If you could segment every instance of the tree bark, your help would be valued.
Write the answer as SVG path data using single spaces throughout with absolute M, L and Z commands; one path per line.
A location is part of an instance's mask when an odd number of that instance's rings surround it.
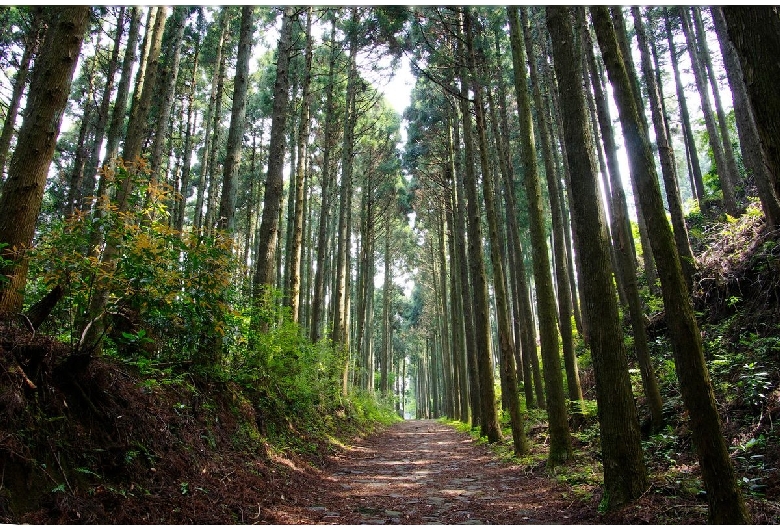
M 557 290 L 558 323 L 562 345 L 569 400 L 579 405 L 583 398 L 580 382 L 576 355 L 574 350 L 573 333 L 571 322 L 573 313 L 571 291 L 573 286 L 569 283 L 568 262 L 566 255 L 562 209 L 559 193 L 558 173 L 555 171 L 550 134 L 546 121 L 540 118 L 536 121 L 542 150 L 550 207 L 553 236 L 553 249 L 555 277 Z M 530 27 L 523 23 L 523 33 L 534 101 L 537 109 L 543 109 L 542 90 L 531 40 Z
M 330 210 L 331 196 L 331 184 L 332 176 L 330 159 L 334 150 L 334 124 L 335 118 L 334 99 L 335 68 L 336 54 L 335 37 L 336 25 L 334 17 L 331 21 L 330 45 L 331 51 L 328 69 L 328 81 L 326 86 L 325 109 L 325 118 L 321 178 L 321 206 L 318 230 L 316 259 L 317 267 L 315 272 L 311 313 L 310 334 L 311 341 L 316 343 L 320 339 L 323 325 L 323 318 L 325 302 L 326 266 L 328 259 L 328 227 L 331 216 Z
M 136 96 L 134 96 L 130 111 L 122 157 L 125 162 L 134 163 L 141 157 L 143 144 L 148 132 L 148 120 L 152 97 L 158 81 L 160 52 L 167 8 L 160 7 L 154 19 L 154 24 L 152 28 L 147 28 L 149 46 L 144 68 L 140 68 L 136 83 Z M 132 188 L 132 178 L 127 177 L 120 183 L 117 192 L 117 207 L 120 212 L 127 211 L 129 198 Z
M 304 214 L 303 210 L 305 170 L 307 156 L 307 148 L 311 126 L 310 113 L 312 98 L 311 88 L 312 68 L 312 40 L 311 31 L 313 11 L 311 7 L 307 7 L 307 13 L 305 61 L 297 146 L 297 162 L 295 184 L 295 216 L 294 221 L 291 254 L 288 258 L 291 262 L 289 269 L 291 317 L 294 322 L 299 322 L 299 297 L 301 281 L 301 266 Z
M 692 191 L 696 200 L 701 204 L 704 200 L 706 196 L 698 155 L 695 142 L 693 135 L 685 93 L 682 83 L 679 66 L 678 56 L 674 41 L 671 24 L 669 17 L 668 9 L 664 7 L 664 23 L 666 31 L 668 47 L 675 80 L 676 91 L 680 115 L 681 124 L 687 152 L 692 172 L 691 179 L 693 184 Z
M 662 107 L 661 87 L 657 85 L 651 61 L 650 51 L 645 30 L 638 7 L 632 7 L 632 13 L 634 20 L 634 25 L 640 50 L 642 70 L 649 101 L 656 139 L 656 144 L 660 160 L 663 180 L 676 243 L 686 281 L 691 286 L 696 269 L 696 264 L 690 244 L 680 197 L 673 151 L 667 133 Z
M 737 203 L 737 211 L 741 213 L 744 209 L 740 204 L 737 196 L 738 188 L 742 180 L 737 166 L 728 125 L 718 87 L 718 81 L 714 71 L 707 43 L 707 39 L 700 14 L 700 7 L 692 6 L 691 10 L 693 22 L 693 28 L 698 46 L 698 56 L 703 67 L 702 75 L 709 78 L 709 83 L 711 87 L 720 136 L 722 141 L 726 169 L 722 177 L 729 180 L 728 187 L 734 195 Z
M 693 440 L 699 459 L 710 508 L 709 521 L 716 524 L 731 524 L 748 523 L 749 519 L 721 429 L 720 419 L 702 350 L 701 338 L 684 278 L 671 229 L 666 218 L 649 142 L 639 124 L 640 119 L 632 93 L 632 88 L 616 43 L 614 31 L 605 7 L 593 7 L 591 11 L 598 39 L 618 104 L 632 175 L 640 190 L 641 206 L 646 214 L 653 252 L 659 269 L 664 305 L 682 397 L 689 414 Z
M 541 352 L 549 422 L 550 444 L 547 464 L 551 469 L 570 459 L 572 451 L 560 359 L 555 301 L 543 216 L 540 185 L 536 163 L 536 152 L 530 103 L 527 87 L 525 49 L 515 6 L 508 6 L 508 12 L 510 25 L 515 87 L 520 124 L 520 139 L 522 158 L 526 171 L 524 182 L 528 201 L 530 230 L 533 258 L 533 267 L 537 296 L 536 300 L 540 334 Z
M 685 36 L 694 77 L 701 101 L 702 112 L 709 137 L 709 142 L 715 159 L 716 167 L 723 194 L 724 207 L 727 213 L 736 216 L 739 212 L 733 187 L 734 177 L 729 174 L 729 167 L 726 160 L 723 143 L 717 127 L 715 116 L 712 109 L 708 93 L 707 86 L 696 45 L 688 11 L 686 7 L 679 7 L 678 11 L 681 19 L 682 29 Z
M 95 190 L 95 178 L 97 173 L 101 150 L 106 133 L 106 129 L 109 123 L 109 115 L 116 72 L 119 67 L 119 59 L 122 36 L 125 28 L 126 8 L 122 6 L 117 17 L 117 26 L 112 53 L 107 69 L 107 78 L 98 112 L 98 118 L 95 125 L 92 146 L 88 161 L 86 165 L 84 175 L 88 180 L 84 187 L 86 191 L 81 202 L 81 208 L 86 211 L 90 209 L 93 199 L 92 195 Z M 117 90 L 117 101 L 114 105 L 119 104 L 119 90 Z M 126 93 L 123 99 L 123 104 L 126 105 Z M 128 47 L 130 43 L 131 37 L 128 36 Z M 137 40 L 137 28 L 135 37 Z M 137 10 L 134 10 L 132 17 Z
M 165 51 L 160 66 L 160 73 L 161 83 L 157 86 L 156 108 L 153 114 L 156 124 L 151 149 L 150 160 L 151 178 L 153 183 L 157 183 L 166 164 L 163 164 L 163 154 L 168 138 L 169 123 L 175 102 L 174 98 L 181 57 L 181 45 L 183 40 L 186 21 L 189 15 L 189 7 L 175 6 L 166 23 L 166 32 L 169 36 Z
M 467 253 L 466 230 L 466 221 L 467 217 L 465 200 L 466 200 L 460 144 L 460 129 L 457 123 L 457 111 L 453 108 L 448 125 L 448 133 L 447 137 L 449 154 L 452 166 L 454 184 L 453 189 L 455 240 L 455 246 L 458 256 L 461 292 L 461 305 L 463 312 L 469 393 L 469 405 L 471 412 L 471 424 L 475 426 L 480 424 L 481 418 L 478 365 L 477 360 L 477 347 L 474 321 L 473 292 L 470 274 L 469 254 Z
M 30 65 L 39 47 L 42 29 L 41 24 L 43 11 L 39 6 L 33 9 L 33 18 L 25 38 L 25 47 L 13 83 L 13 87 L 0 136 L 0 185 L 3 181 L 11 142 L 21 100 L 30 70 Z
M 232 234 L 235 229 L 235 216 L 237 189 L 237 174 L 240 164 L 242 147 L 246 118 L 246 106 L 249 72 L 249 63 L 252 47 L 252 38 L 254 30 L 253 21 L 253 15 L 254 7 L 243 5 L 242 9 L 235 78 L 232 102 L 230 127 L 228 133 L 226 154 L 223 175 L 223 185 L 217 227 Z
M 0 257 L 12 261 L 0 268 L 0 313 L 15 313 L 21 310 L 27 277 L 28 261 L 26 251 L 32 243 L 49 167 L 53 156 L 64 110 L 89 17 L 90 10 L 88 6 L 47 8 L 44 15 L 50 25 L 31 77 L 24 118 L 0 198 L 0 243 L 8 245 L 0 250 Z
M 749 100 L 741 66 L 737 52 L 727 33 L 726 21 L 723 15 L 723 8 L 719 6 L 711 6 L 711 11 L 722 54 L 724 59 L 724 63 L 733 100 L 733 104 L 743 161 L 749 177 L 753 177 L 768 225 L 772 229 L 780 227 L 780 199 L 772 185 L 764 157 L 752 107 Z
M 579 36 L 570 29 L 575 25 L 567 7 L 547 7 L 547 25 L 551 35 L 564 125 L 564 134 L 570 163 L 572 192 L 579 200 L 572 204 L 572 211 L 576 219 L 574 225 L 580 234 L 579 241 L 584 243 L 578 249 L 582 255 L 585 298 L 584 309 L 590 314 L 591 348 L 594 365 L 604 473 L 604 499 L 609 510 L 642 496 L 648 484 L 647 471 L 644 465 L 637 414 L 633 399 L 617 303 L 617 296 L 612 279 L 607 228 L 604 224 L 594 162 L 588 147 L 591 143 L 584 95 L 582 91 L 581 48 Z
M 780 198 L 780 101 L 776 98 L 777 81 L 780 77 L 780 67 L 774 59 L 780 51 L 780 16 L 774 7 L 734 7 L 724 6 L 723 11 L 727 26 L 729 36 L 739 55 L 743 76 L 752 107 L 769 177 L 776 195 Z
M 594 72 L 597 67 L 583 9 L 577 10 L 577 23 L 581 28 L 587 48 L 586 61 L 591 72 L 591 84 L 595 93 L 599 125 L 604 141 L 610 180 L 609 185 L 611 195 L 612 235 L 616 259 L 625 292 L 634 339 L 634 347 L 640 369 L 643 387 L 650 411 L 652 425 L 655 431 L 663 425 L 663 402 L 655 373 L 650 358 L 646 327 L 646 322 L 636 276 L 636 263 L 633 248 L 633 237 L 628 219 L 628 208 L 619 172 L 613 128 L 605 95 L 598 76 Z
M 130 16 L 130 25 L 128 31 L 128 39 L 125 49 L 120 76 L 109 126 L 106 137 L 105 155 L 103 159 L 103 167 L 113 168 L 118 154 L 118 148 L 121 136 L 121 132 L 127 108 L 127 101 L 129 97 L 132 70 L 137 58 L 137 48 L 140 31 L 142 11 L 140 7 L 133 7 Z M 102 190 L 106 189 L 105 179 L 101 175 L 97 197 L 102 197 Z
M 276 251 L 283 186 L 283 171 L 286 139 L 285 135 L 286 115 L 288 106 L 289 64 L 292 47 L 291 40 L 293 17 L 293 7 L 285 7 L 283 15 L 282 26 L 278 43 L 276 77 L 274 92 L 271 132 L 269 148 L 268 165 L 262 219 L 258 239 L 258 247 L 253 282 L 253 297 L 255 305 L 261 304 L 264 291 L 274 284 L 276 276 Z

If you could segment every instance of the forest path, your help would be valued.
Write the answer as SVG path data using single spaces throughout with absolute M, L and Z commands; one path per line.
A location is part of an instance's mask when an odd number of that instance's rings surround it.
M 380 433 L 359 442 L 334 457 L 324 470 L 321 484 L 310 484 L 312 491 L 297 491 L 295 506 L 279 506 L 275 514 L 280 522 L 307 524 L 499 524 L 597 523 L 598 516 L 593 509 L 576 498 L 568 488 L 550 479 L 524 475 L 520 467 L 499 461 L 486 447 L 478 445 L 466 434 L 433 420 L 403 421 Z

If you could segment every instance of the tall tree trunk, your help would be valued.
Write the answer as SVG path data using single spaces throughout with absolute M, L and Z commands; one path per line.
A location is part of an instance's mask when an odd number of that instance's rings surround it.
M 382 347 L 379 360 L 380 372 L 380 393 L 383 397 L 388 395 L 389 379 L 388 365 L 390 361 L 390 346 L 391 314 L 390 310 L 391 304 L 391 296 L 392 282 L 391 269 L 392 265 L 391 256 L 391 246 L 390 242 L 392 229 L 392 220 L 388 217 L 386 221 L 384 248 L 384 268 L 382 302 Z
M 774 59 L 780 52 L 780 16 L 773 7 L 724 7 L 723 11 L 727 26 L 729 36 L 739 55 L 743 76 L 752 107 L 769 177 L 776 195 L 780 198 L 780 103 L 776 97 L 777 81 L 780 77 L 780 67 Z
M 682 397 L 689 414 L 693 441 L 697 451 L 709 503 L 711 522 L 717 524 L 731 524 L 748 523 L 749 519 L 721 429 L 720 419 L 702 350 L 701 339 L 671 230 L 666 217 L 648 139 L 639 125 L 640 119 L 632 93 L 632 89 L 606 8 L 594 6 L 591 10 L 598 39 L 618 104 L 633 179 L 637 181 L 640 192 L 641 206 L 645 212 L 656 262 L 659 268 L 664 305 Z
M 455 245 L 459 267 L 459 277 L 465 333 L 464 337 L 465 341 L 469 395 L 469 407 L 471 411 L 471 422 L 472 426 L 480 425 L 481 416 L 476 335 L 474 323 L 473 291 L 469 271 L 470 267 L 466 239 L 466 218 L 465 191 L 461 158 L 460 141 L 460 129 L 457 122 L 457 110 L 453 108 L 448 121 L 448 130 L 447 139 L 450 162 L 452 166 L 453 180 L 453 209 Z
M 434 279 L 434 285 L 438 295 L 436 304 L 439 317 L 439 329 L 441 340 L 441 353 L 443 377 L 443 411 L 444 415 L 451 418 L 457 416 L 457 404 L 455 400 L 455 378 L 452 360 L 452 354 L 450 338 L 451 322 L 447 301 L 447 291 L 446 287 L 447 269 L 445 253 L 446 253 L 443 212 L 440 208 L 436 213 L 436 226 L 438 234 L 438 240 L 435 244 L 431 238 L 431 245 L 436 247 L 436 253 L 433 257 L 432 262 L 438 265 L 437 269 L 438 273 Z
M 33 11 L 33 17 L 25 39 L 25 47 L 13 83 L 13 87 L 0 136 L 0 184 L 3 183 L 8 155 L 20 104 L 33 58 L 37 52 L 41 36 L 43 11 L 41 7 L 35 7 Z
M 748 174 L 754 180 L 767 222 L 770 228 L 780 227 L 780 199 L 772 186 L 761 147 L 761 141 L 758 134 L 752 108 L 748 97 L 742 70 L 736 50 L 728 35 L 723 10 L 720 6 L 711 6 L 711 11 L 722 54 L 730 88 L 732 94 L 734 110 L 742 154 L 743 161 Z
M 568 460 L 573 455 L 568 422 L 560 358 L 555 301 L 542 209 L 541 190 L 537 169 L 532 117 L 527 85 L 525 49 L 515 5 L 507 8 L 509 17 L 514 79 L 520 123 L 520 139 L 522 158 L 526 171 L 524 180 L 529 210 L 529 219 L 533 258 L 533 266 L 537 297 L 536 303 L 539 322 L 542 361 L 549 422 L 550 446 L 547 465 L 552 468 Z
M 115 160 L 119 153 L 118 149 L 129 96 L 132 71 L 136 61 L 138 40 L 140 36 L 142 9 L 138 7 L 132 7 L 128 32 L 128 39 L 125 49 L 117 92 L 106 138 L 105 154 L 102 165 L 113 169 Z M 98 198 L 102 197 L 101 188 L 106 189 L 105 179 L 102 176 L 99 182 Z
M 204 152 L 204 159 L 207 165 L 203 165 L 206 180 L 204 185 L 205 191 L 205 212 L 198 227 L 201 233 L 210 234 L 215 227 L 215 221 L 218 191 L 218 155 L 220 151 L 222 140 L 222 123 L 223 119 L 222 108 L 226 74 L 227 70 L 227 52 L 230 48 L 229 39 L 230 22 L 233 16 L 233 8 L 225 6 L 220 14 L 221 42 L 220 40 L 221 51 L 219 58 L 215 82 L 213 90 L 214 96 L 213 112 L 208 126 L 212 132 L 208 150 Z
M 708 93 L 706 81 L 695 41 L 688 10 L 684 7 L 677 7 L 680 15 L 683 32 L 685 36 L 695 81 L 701 100 L 702 112 L 709 137 L 709 142 L 714 156 L 719 179 L 723 193 L 724 209 L 730 214 L 735 216 L 739 214 L 733 184 L 735 178 L 729 174 L 729 166 L 726 159 L 723 143 L 717 127 L 715 115 L 712 109 Z
M 163 152 L 167 143 L 170 117 L 172 113 L 181 57 L 181 46 L 183 39 L 185 26 L 189 13 L 189 7 L 175 6 L 166 23 L 167 32 L 170 36 L 160 66 L 160 74 L 161 82 L 157 89 L 157 97 L 155 118 L 156 124 L 154 136 L 151 147 L 150 164 L 152 182 L 157 183 L 166 164 L 163 164 Z
M 696 265 L 689 239 L 680 197 L 674 155 L 668 136 L 661 103 L 662 99 L 661 87 L 657 85 L 651 61 L 650 51 L 645 30 L 638 7 L 632 7 L 632 14 L 641 56 L 641 62 L 644 80 L 647 91 L 655 133 L 665 191 L 673 228 L 675 240 L 680 257 L 684 275 L 688 284 L 692 285 L 693 279 L 696 269 Z
M 487 283 L 482 245 L 483 239 L 476 181 L 473 147 L 472 125 L 468 103 L 469 81 L 461 68 L 461 113 L 463 121 L 463 131 L 465 162 L 464 175 L 463 179 L 468 201 L 468 211 L 467 218 L 469 265 L 473 284 L 474 306 L 474 319 L 477 357 L 476 361 L 479 376 L 480 416 L 480 425 L 481 435 L 487 437 L 489 441 L 496 442 L 502 438 L 498 422 L 495 401 L 493 367 L 490 334 L 490 320 Z M 472 75 L 476 75 L 476 70 L 472 40 L 471 15 L 468 8 L 464 8 L 462 15 L 466 45 L 464 60 L 469 64 Z
M 200 173 L 197 188 L 194 222 L 194 229 L 200 233 L 204 223 L 204 214 L 203 210 L 208 184 L 208 177 L 211 172 L 210 163 L 210 154 L 212 150 L 212 143 L 216 140 L 213 127 L 217 103 L 218 87 L 222 86 L 222 79 L 224 75 L 223 62 L 224 49 L 229 27 L 228 7 L 223 7 L 220 13 L 219 21 L 220 33 L 216 49 L 213 74 L 214 78 L 212 82 L 209 99 L 203 122 L 205 128 L 204 133 L 204 144 L 201 153 Z
M 274 86 L 272 120 L 267 173 L 262 219 L 258 239 L 258 247 L 253 282 L 253 295 L 254 303 L 260 305 L 264 291 L 275 283 L 276 273 L 276 252 L 283 187 L 283 171 L 286 139 L 285 135 L 286 115 L 288 107 L 289 65 L 292 48 L 291 38 L 293 22 L 293 7 L 285 7 L 277 52 L 276 80 Z
M 517 375 L 514 358 L 515 349 L 507 289 L 507 282 L 504 270 L 504 261 L 501 250 L 502 238 L 499 232 L 499 223 L 496 202 L 496 192 L 488 158 L 484 110 L 482 100 L 482 88 L 473 78 L 473 87 L 475 98 L 476 124 L 482 174 L 484 203 L 488 226 L 495 298 L 499 345 L 499 359 L 503 368 L 505 384 L 502 380 L 502 396 L 508 403 L 513 440 L 514 451 L 516 455 L 526 454 L 528 450 L 524 426 L 524 418 L 520 409 Z M 476 71 L 476 64 L 472 62 L 472 66 Z
M 46 8 L 44 16 L 49 26 L 32 74 L 23 121 L 18 136 L 17 147 L 10 162 L 8 174 L 0 198 L 0 242 L 8 245 L 0 250 L 0 256 L 8 261 L 0 269 L 0 313 L 15 313 L 21 310 L 27 276 L 28 260 L 25 252 L 31 245 L 40 208 L 49 167 L 51 163 L 74 72 L 89 18 L 90 8 L 86 6 Z
M 200 57 L 201 35 L 199 32 L 195 38 L 193 54 L 192 75 L 189 81 L 189 89 L 186 96 L 187 106 L 186 127 L 182 152 L 183 161 L 182 163 L 180 192 L 177 196 L 176 200 L 175 229 L 181 233 L 184 225 L 185 212 L 190 183 L 192 168 L 192 162 L 193 136 L 197 114 L 195 110 L 195 97 L 198 81 L 198 68 Z M 198 25 L 202 22 L 202 12 L 199 12 Z M 255 184 L 254 172 L 252 172 L 252 183 Z
M 340 195 L 336 260 L 336 289 L 334 293 L 334 313 L 332 331 L 332 341 L 344 350 L 343 354 L 348 358 L 349 346 L 349 337 L 347 325 L 347 302 L 349 294 L 347 290 L 347 279 L 349 272 L 348 248 L 351 244 L 350 239 L 350 225 L 348 221 L 351 205 L 353 167 L 356 117 L 355 110 L 358 76 L 356 59 L 358 48 L 357 25 L 359 21 L 358 7 L 351 7 L 351 21 L 352 27 L 349 37 L 349 48 L 348 75 L 346 97 L 346 113 L 344 119 L 344 134 L 342 147 Z
M 639 204 L 639 192 L 633 178 L 630 179 L 634 200 L 635 211 L 640 235 L 640 242 L 642 250 L 642 257 L 645 268 L 645 274 L 650 291 L 654 294 L 658 294 L 658 274 L 653 254 L 650 249 L 647 222 L 643 211 Z M 625 65 L 632 89 L 632 94 L 635 100 L 635 104 L 641 119 L 639 125 L 647 135 L 648 128 L 645 116 L 644 103 L 638 77 L 635 70 L 633 59 L 626 61 Z M 611 7 L 610 12 L 616 33 L 616 37 L 621 54 L 625 57 L 632 58 L 621 7 Z M 602 81 L 602 85 L 606 86 L 606 82 Z
M 87 150 L 87 137 L 92 135 L 93 123 L 93 115 L 95 104 L 94 94 L 95 90 L 95 63 L 91 62 L 86 73 L 88 87 L 86 97 L 82 107 L 82 114 L 78 137 L 75 148 L 75 153 L 68 190 L 62 212 L 65 217 L 70 216 L 82 198 L 81 189 L 88 155 Z
M 558 306 L 558 323 L 561 337 L 569 400 L 578 404 L 583 400 L 573 339 L 571 320 L 573 313 L 571 293 L 572 286 L 569 282 L 568 265 L 566 254 L 562 210 L 559 193 L 558 173 L 555 171 L 550 134 L 545 119 L 539 118 L 537 122 L 544 163 L 550 205 L 553 236 L 553 252 L 554 256 Z M 529 24 L 523 23 L 523 35 L 528 62 L 531 85 L 533 87 L 534 101 L 537 109 L 543 109 L 542 89 L 536 65 L 536 60 L 531 39 Z
M 591 331 L 591 349 L 593 357 L 604 470 L 604 496 L 609 510 L 641 496 L 647 488 L 648 480 L 641 447 L 639 426 L 632 394 L 617 303 L 617 295 L 612 282 L 607 229 L 604 223 L 594 162 L 588 147 L 591 142 L 582 84 L 581 45 L 578 32 L 572 32 L 573 19 L 566 7 L 547 7 L 547 23 L 552 39 L 568 155 L 570 162 L 572 192 L 579 200 L 572 204 L 572 211 L 576 218 L 575 226 L 580 233 L 579 241 L 585 243 L 578 248 L 582 255 L 586 311 L 590 313 Z
M 234 233 L 237 187 L 237 174 L 240 164 L 241 154 L 246 118 L 246 105 L 249 76 L 249 63 L 252 47 L 252 38 L 254 30 L 253 19 L 254 8 L 250 6 L 243 6 L 241 13 L 240 33 L 232 102 L 230 127 L 228 132 L 227 145 L 223 176 L 223 186 L 217 224 L 218 229 L 225 230 L 229 233 Z
M 706 195 L 697 151 L 695 141 L 693 135 L 685 93 L 682 82 L 680 73 L 678 56 L 675 45 L 672 30 L 668 9 L 664 7 L 664 22 L 671 62 L 675 79 L 676 92 L 679 108 L 681 124 L 687 152 L 692 172 L 691 178 L 693 182 L 692 191 L 696 200 L 701 204 L 704 200 Z
M 312 76 L 312 39 L 311 32 L 313 9 L 308 6 L 307 11 L 305 60 L 297 146 L 297 165 L 295 175 L 295 216 L 294 221 L 291 253 L 288 259 L 292 261 L 289 268 L 290 288 L 291 317 L 294 322 L 299 322 L 299 296 L 301 281 L 301 266 L 304 214 L 303 210 L 304 194 L 305 167 L 308 156 L 307 151 L 311 124 L 310 111 L 312 96 L 310 85 Z
M 582 89 L 581 50 L 579 35 L 572 33 L 573 21 L 568 9 L 547 7 L 547 23 L 552 39 L 556 73 L 558 80 L 571 178 L 572 192 L 579 200 L 572 204 L 572 211 L 577 219 L 574 225 L 580 233 L 579 241 L 588 243 L 580 246 L 585 282 L 585 310 L 591 314 L 591 348 L 596 379 L 596 392 L 599 405 L 599 423 L 601 431 L 601 446 L 604 464 L 604 496 L 609 510 L 641 496 L 647 487 L 647 471 L 644 464 L 637 415 L 632 394 L 617 305 L 617 295 L 612 283 L 607 230 L 603 218 L 595 169 L 589 148 L 591 141 Z
M 516 213 L 517 211 L 514 184 L 515 179 L 513 166 L 509 159 L 509 141 L 510 137 L 506 104 L 506 89 L 503 76 L 497 73 L 499 101 L 498 107 L 500 118 L 500 135 L 497 126 L 494 132 L 501 170 L 508 231 L 508 254 L 509 280 L 512 293 L 515 349 L 515 362 L 517 369 L 517 379 L 524 381 L 524 391 L 527 408 L 535 408 L 536 404 L 534 393 L 535 385 L 541 391 L 541 371 L 534 373 L 531 367 L 531 357 L 537 357 L 534 323 L 531 304 L 528 292 L 528 276 L 523 257 L 522 246 Z M 500 45 L 498 36 L 500 29 L 496 29 L 496 57 L 500 62 Z M 533 380 L 534 375 L 538 376 L 535 384 Z
M 711 87 L 720 136 L 722 141 L 726 170 L 722 177 L 729 179 L 729 187 L 734 195 L 737 203 L 738 213 L 744 211 L 737 196 L 738 188 L 742 180 L 737 166 L 728 125 L 718 87 L 718 81 L 714 71 L 707 43 L 707 38 L 701 18 L 699 7 L 693 6 L 691 10 L 693 22 L 693 28 L 698 46 L 698 56 L 703 67 L 702 75 L 709 78 L 709 83 Z
M 447 195 L 445 202 L 447 232 L 448 238 L 447 243 L 450 259 L 450 305 L 452 316 L 453 357 L 459 386 L 458 399 L 459 420 L 465 423 L 469 422 L 469 387 L 468 382 L 465 345 L 466 341 L 465 337 L 462 289 L 460 282 L 462 264 L 460 263 L 459 254 L 455 249 L 454 194 L 454 173 L 451 156 L 451 129 L 447 123 L 447 130 L 448 154 L 443 171 L 445 178 L 445 188 Z
M 583 11 L 577 9 L 577 22 L 581 29 L 587 49 L 586 54 L 586 61 L 591 71 L 591 83 L 595 93 L 598 120 L 607 155 L 611 191 L 613 243 L 626 297 L 634 338 L 634 347 L 640 369 L 643 387 L 650 411 L 653 428 L 656 432 L 663 424 L 663 403 L 656 376 L 651 363 L 646 328 L 646 321 L 637 283 L 635 254 L 632 249 L 633 236 L 629 225 L 627 204 L 620 177 L 613 130 L 605 95 L 598 76 L 594 73 L 597 66 L 593 52 L 593 48 Z M 644 251 L 650 253 L 650 248 Z
M 160 52 L 167 8 L 160 7 L 154 19 L 154 24 L 152 28 L 147 28 L 149 47 L 146 55 L 145 68 L 139 70 L 139 74 L 136 80 L 136 91 L 130 111 L 122 157 L 127 163 L 133 163 L 141 157 L 143 144 L 148 132 L 148 120 L 152 97 L 158 81 Z M 127 210 L 129 197 L 132 189 L 132 178 L 127 177 L 120 183 L 120 187 L 117 192 L 117 207 L 120 212 Z
M 335 41 L 336 22 L 335 17 L 331 19 L 330 46 L 331 51 L 328 69 L 328 81 L 326 86 L 324 139 L 321 175 L 321 206 L 318 230 L 316 259 L 317 267 L 315 272 L 311 312 L 310 338 L 313 342 L 317 342 L 321 335 L 325 301 L 325 291 L 326 277 L 325 272 L 328 253 L 328 227 L 330 218 L 331 186 L 332 174 L 330 161 L 334 148 L 334 96 L 336 50 Z
M 124 34 L 126 13 L 126 7 L 121 7 L 117 16 L 117 27 L 112 51 L 107 70 L 107 77 L 98 113 L 98 118 L 95 126 L 92 147 L 84 174 L 88 180 L 85 186 L 86 192 L 82 200 L 81 206 L 82 210 L 89 210 L 93 200 L 92 195 L 95 190 L 95 178 L 97 173 L 101 150 L 109 121 L 110 106 L 112 100 L 111 95 L 113 91 L 116 71 L 119 67 L 119 59 L 122 35 Z M 116 105 L 120 104 L 118 89 Z M 126 93 L 121 104 L 126 105 Z M 132 38 L 128 36 L 128 47 Z M 137 28 L 135 37 L 137 38 Z

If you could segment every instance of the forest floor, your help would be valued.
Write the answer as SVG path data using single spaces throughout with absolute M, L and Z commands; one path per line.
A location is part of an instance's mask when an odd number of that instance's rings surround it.
M 310 490 L 297 492 L 296 505 L 278 505 L 275 515 L 279 523 L 300 524 L 536 524 L 597 523 L 602 521 L 594 506 L 572 497 L 570 488 L 552 479 L 532 476 L 517 466 L 501 462 L 486 446 L 476 444 L 470 436 L 435 420 L 417 420 L 397 423 L 385 431 L 360 441 L 332 458 L 322 471 L 321 482 L 309 484 Z

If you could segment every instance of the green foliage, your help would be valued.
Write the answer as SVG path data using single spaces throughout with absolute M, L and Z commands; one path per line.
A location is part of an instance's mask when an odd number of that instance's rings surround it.
M 94 212 L 78 212 L 66 221 L 51 224 L 31 254 L 31 287 L 28 291 L 29 303 L 57 285 L 66 287 L 66 295 L 50 325 L 52 333 L 77 346 L 86 329 L 94 323 L 89 313 L 94 297 L 106 296 L 106 353 L 133 367 L 147 389 L 165 385 L 191 385 L 197 379 L 233 384 L 240 396 L 237 414 L 247 420 L 239 422 L 236 443 L 254 447 L 264 439 L 284 450 L 316 454 L 321 442 L 334 434 L 347 434 L 353 428 L 367 429 L 398 420 L 391 403 L 380 402 L 371 394 L 342 395 L 340 386 L 345 354 L 325 340 L 312 344 L 300 326 L 292 320 L 279 292 L 267 288 L 257 300 L 250 300 L 240 292 L 245 273 L 234 258 L 231 238 L 219 232 L 206 235 L 170 229 L 168 208 L 175 198 L 169 189 L 149 183 L 149 172 L 142 160 L 133 165 L 120 163 L 112 180 L 134 179 L 128 211 L 123 211 L 106 199 L 99 201 Z M 146 454 L 141 448 L 126 452 L 128 462 Z M 191 492 L 188 483 L 181 483 L 182 495 Z
M 13 264 L 13 260 L 7 259 L 2 253 L 4 248 L 8 247 L 7 243 L 0 242 L 0 271 L 5 269 Z M 5 284 L 9 282 L 9 278 L 4 274 L 0 274 L 0 288 L 2 288 Z
M 780 350 L 780 337 L 759 337 L 756 333 L 746 332 L 740 338 L 735 348 L 720 334 L 714 335 L 706 343 L 710 355 L 709 370 L 717 384 L 717 389 L 730 401 L 736 401 L 756 411 L 761 409 L 773 387 L 770 370 L 767 366 Z
M 93 323 L 88 311 L 94 297 L 102 293 L 107 294 L 106 313 L 116 330 L 108 336 L 115 349 L 130 361 L 147 354 L 161 362 L 190 362 L 202 346 L 225 334 L 225 318 L 229 311 L 225 294 L 231 296 L 231 271 L 236 269 L 232 260 L 230 239 L 220 233 L 204 239 L 191 232 L 179 232 L 170 228 L 168 222 L 168 206 L 173 200 L 173 193 L 164 186 L 151 185 L 148 181 L 148 170 L 142 161 L 135 164 L 119 163 L 115 175 L 108 175 L 111 180 L 133 179 L 135 183 L 129 212 L 119 211 L 116 205 L 105 200 L 99 200 L 94 213 L 78 212 L 66 221 L 53 224 L 31 255 L 31 276 L 37 279 L 29 291 L 34 297 L 56 285 L 65 286 L 67 292 L 56 324 L 74 346 L 79 343 L 85 329 Z M 101 254 L 110 245 L 118 250 L 114 259 L 105 259 Z M 107 247 L 100 245 L 102 233 Z

